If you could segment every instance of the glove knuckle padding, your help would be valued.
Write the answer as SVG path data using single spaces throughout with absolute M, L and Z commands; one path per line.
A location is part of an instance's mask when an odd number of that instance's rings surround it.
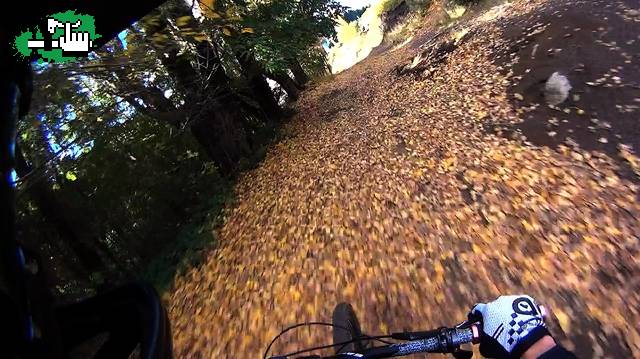
M 473 310 L 482 313 L 483 319 L 481 347 L 481 355 L 489 357 L 508 357 L 516 347 L 534 328 L 545 327 L 540 309 L 532 297 L 525 295 L 514 295 L 510 296 L 501 296 L 494 301 L 481 306 L 477 305 Z

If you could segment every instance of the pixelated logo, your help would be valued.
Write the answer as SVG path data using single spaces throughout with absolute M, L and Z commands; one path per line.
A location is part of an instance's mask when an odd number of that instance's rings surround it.
M 75 60 L 80 57 L 86 57 L 94 48 L 94 41 L 102 36 L 95 32 L 95 22 L 93 16 L 82 14 L 77 14 L 72 10 L 58 13 L 47 16 L 37 28 L 25 30 L 13 40 L 17 56 L 29 58 L 36 55 L 39 63 L 48 62 L 67 62 Z

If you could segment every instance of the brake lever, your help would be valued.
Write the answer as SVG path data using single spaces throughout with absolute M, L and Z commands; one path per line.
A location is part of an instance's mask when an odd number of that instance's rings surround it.
M 471 313 L 471 311 L 468 315 L 468 317 L 467 322 L 474 323 L 482 323 L 482 314 L 480 313 Z
M 473 356 L 473 352 L 468 350 L 464 350 L 459 348 L 458 349 L 451 353 L 455 359 L 471 359 Z
M 468 316 L 468 319 L 460 323 L 455 326 L 456 329 L 466 329 L 470 328 L 474 325 L 477 325 L 482 323 L 482 316 L 479 314 L 471 314 L 471 312 Z

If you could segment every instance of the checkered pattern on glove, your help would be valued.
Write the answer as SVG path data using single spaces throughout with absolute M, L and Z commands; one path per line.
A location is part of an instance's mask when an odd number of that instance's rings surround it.
M 471 315 L 482 315 L 482 325 L 480 351 L 483 356 L 491 358 L 518 358 L 537 341 L 549 333 L 545 325 L 541 309 L 532 297 L 525 295 L 511 295 L 507 296 L 501 296 L 492 302 L 476 304 L 471 311 Z

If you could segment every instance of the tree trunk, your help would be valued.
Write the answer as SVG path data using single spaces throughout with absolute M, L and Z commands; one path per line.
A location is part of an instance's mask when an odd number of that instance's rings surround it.
M 142 22 L 144 30 L 147 36 L 151 38 L 150 44 L 158 54 L 159 60 L 176 83 L 176 87 L 190 96 L 201 92 L 201 88 L 203 84 L 199 82 L 198 72 L 192 67 L 190 55 L 186 53 L 179 54 L 180 47 L 176 42 L 176 40 L 170 30 L 170 26 L 165 16 L 157 10 L 149 14 L 158 20 L 154 22 Z M 197 49 L 199 54 L 204 48 L 197 44 Z M 154 38 L 165 38 L 161 41 L 155 41 Z M 204 54 L 208 61 L 208 55 Z
M 242 54 L 237 52 L 236 57 L 242 68 L 244 76 L 248 82 L 255 99 L 270 120 L 276 120 L 282 117 L 281 109 L 268 83 L 261 70 L 259 65 L 252 54 Z
M 229 79 L 226 74 L 215 51 L 208 42 L 203 41 L 196 44 L 196 48 L 200 58 L 204 59 L 197 70 L 192 66 L 189 54 L 178 54 L 179 45 L 169 46 L 161 46 L 155 43 L 151 43 L 158 53 L 160 60 L 176 83 L 178 89 L 184 94 L 186 103 L 184 107 L 187 112 L 190 130 L 209 158 L 219 169 L 222 175 L 233 173 L 240 158 L 251 156 L 251 149 L 249 135 L 246 130 L 243 113 L 240 109 L 242 103 L 234 92 L 229 88 Z M 170 42 L 174 40 L 165 20 L 158 23 L 146 24 L 145 31 L 149 34 L 159 33 L 167 36 Z M 186 14 L 182 7 L 177 15 Z M 198 28 L 199 24 L 194 23 L 194 29 Z
M 72 210 L 59 201 L 44 179 L 35 179 L 30 185 L 29 191 L 41 214 L 57 231 L 61 240 L 65 241 L 69 247 L 74 252 L 81 267 L 89 274 L 101 271 L 105 269 L 104 262 L 100 254 L 98 239 L 81 230 L 83 220 L 72 215 Z M 21 177 L 25 176 L 31 171 L 31 167 L 26 161 L 19 147 L 16 145 L 16 173 Z
M 192 41 L 196 48 L 198 55 L 197 61 L 198 63 L 196 67 L 201 78 L 206 78 L 209 80 L 207 84 L 203 84 L 209 89 L 217 87 L 227 87 L 230 82 L 229 78 L 226 73 L 222 64 L 217 50 L 211 42 L 207 41 Z M 189 20 L 184 28 L 192 31 L 196 31 L 202 29 L 202 25 L 193 17 L 191 7 L 184 1 L 177 1 L 172 3 L 173 7 L 173 15 L 175 19 L 182 17 L 188 16 Z M 166 30 L 166 22 L 160 25 Z
M 302 67 L 297 59 L 293 59 L 289 61 L 290 70 L 292 71 L 295 81 L 301 86 L 305 86 L 306 84 L 309 80 L 309 78 Z
M 298 101 L 300 91 L 294 80 L 286 73 L 270 73 L 266 75 L 280 85 L 283 90 L 287 93 L 288 98 L 294 101 Z
M 251 155 L 252 151 L 245 129 L 237 119 L 237 114 L 219 111 L 213 107 L 207 117 L 192 123 L 190 128 L 192 133 L 212 161 L 216 164 L 223 175 L 233 173 L 236 168 L 237 163 L 243 158 L 247 158 Z
M 125 100 L 140 113 L 152 119 L 158 120 L 162 122 L 166 122 L 172 126 L 179 128 L 186 120 L 186 114 L 174 106 L 172 102 L 164 96 L 160 89 L 150 87 L 146 88 L 140 84 L 131 85 L 125 81 L 114 94 L 121 93 L 132 93 L 124 96 Z M 140 97 L 146 106 L 141 105 L 135 100 Z

